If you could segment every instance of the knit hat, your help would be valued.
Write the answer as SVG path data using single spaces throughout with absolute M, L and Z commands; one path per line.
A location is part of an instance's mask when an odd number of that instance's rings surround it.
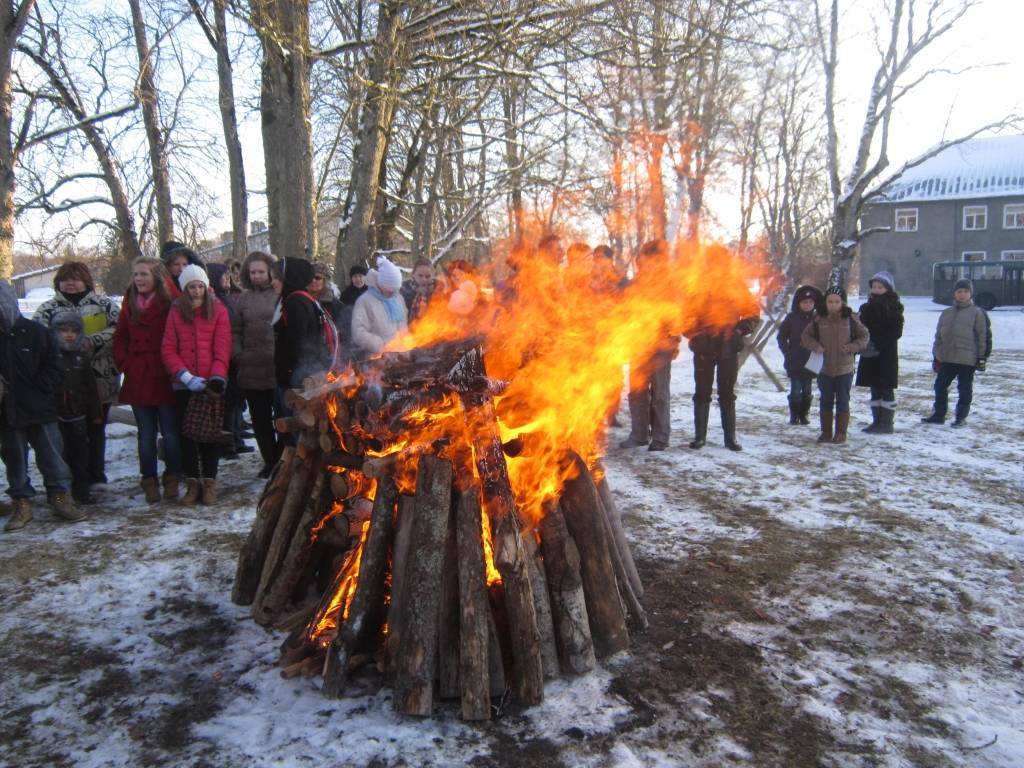
M 895 286 L 894 279 L 891 273 L 883 270 L 876 273 L 870 278 L 869 283 L 878 282 L 882 284 L 890 291 L 895 291 Z
M 964 278 L 957 281 L 954 286 L 954 291 L 961 289 L 966 289 L 973 294 L 973 284 L 971 280 Z
M 820 291 L 812 286 L 801 286 L 797 291 L 795 295 L 796 304 L 808 299 L 817 302 L 821 296 Z
M 279 261 L 283 272 L 283 296 L 287 296 L 296 291 L 304 291 L 313 279 L 314 271 L 312 264 L 308 260 L 298 257 L 290 257 Z
M 186 290 L 189 283 L 199 281 L 209 289 L 210 283 L 209 278 L 205 270 L 193 264 L 188 264 L 182 271 L 178 278 L 179 285 L 182 291 Z
M 55 329 L 63 327 L 73 327 L 76 331 L 81 332 L 84 327 L 80 314 L 76 311 L 67 309 L 56 312 L 51 322 L 51 327 Z
M 832 282 L 826 289 L 824 295 L 826 298 L 830 295 L 835 295 L 839 296 L 844 304 L 847 302 L 847 295 L 845 289 L 840 285 Z
M 367 268 L 363 265 L 357 264 L 351 267 L 349 271 L 349 275 L 350 279 L 356 275 L 361 275 L 366 276 L 368 272 Z
M 392 263 L 387 259 L 379 256 L 377 269 L 378 275 L 377 282 L 378 288 L 383 289 L 398 290 L 402 284 L 402 276 L 400 270 Z

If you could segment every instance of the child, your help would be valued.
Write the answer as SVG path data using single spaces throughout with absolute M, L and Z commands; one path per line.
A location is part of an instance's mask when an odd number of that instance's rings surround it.
M 213 296 L 206 271 L 190 263 L 180 272 L 179 281 L 182 294 L 175 302 L 168 316 L 161 349 L 162 358 L 166 371 L 170 374 L 175 392 L 175 409 L 180 433 L 192 397 L 206 396 L 207 391 L 219 397 L 224 395 L 231 351 L 231 329 L 227 309 Z M 182 465 L 186 479 L 186 492 L 183 498 L 185 504 L 196 504 L 200 499 L 208 505 L 217 501 L 216 481 L 221 445 L 216 442 L 198 442 L 181 434 Z
M 849 419 L 849 397 L 853 381 L 854 356 L 865 348 L 869 340 L 869 332 L 846 304 L 845 291 L 839 286 L 833 285 L 828 288 L 825 295 L 826 315 L 815 319 L 805 327 L 801 335 L 801 344 L 808 349 L 823 355 L 824 360 L 818 376 L 821 433 L 816 442 L 842 444 L 846 442 Z M 833 406 L 835 410 L 835 431 L 833 436 Z
M 954 304 L 942 312 L 938 321 L 933 348 L 933 369 L 936 374 L 934 386 L 935 394 L 933 413 L 921 421 L 935 425 L 944 423 L 948 407 L 948 388 L 955 377 L 958 384 L 958 400 L 955 410 L 955 418 L 951 426 L 957 428 L 965 425 L 972 401 L 974 371 L 984 371 L 992 348 L 991 330 L 987 314 L 972 302 L 973 284 L 969 279 L 960 279 L 954 286 Z
M 860 307 L 859 316 L 870 334 L 871 344 L 877 354 L 862 356 L 859 362 L 856 381 L 857 386 L 870 388 L 872 423 L 861 431 L 871 434 L 892 434 L 894 430 L 893 424 L 896 406 L 895 391 L 898 385 L 898 341 L 902 335 L 904 324 L 904 309 L 896 292 L 892 273 L 881 271 L 872 276 L 869 282 L 869 301 Z
M 780 325 L 777 336 L 777 343 L 783 355 L 785 371 L 790 380 L 789 407 L 791 425 L 809 425 L 808 415 L 813 400 L 812 385 L 815 375 L 805 367 L 811 352 L 800 344 L 803 331 L 815 316 L 815 312 L 823 308 L 823 296 L 820 290 L 810 285 L 804 285 L 797 289 L 793 297 L 790 311 Z
M 63 310 L 55 314 L 51 322 L 57 336 L 60 349 L 63 378 L 57 389 L 58 422 L 63 441 L 63 457 L 72 472 L 71 494 L 74 502 L 84 505 L 96 503 L 90 492 L 89 453 L 88 430 L 90 426 L 103 423 L 103 419 L 97 383 L 92 367 L 91 343 L 83 334 L 83 320 L 76 310 Z

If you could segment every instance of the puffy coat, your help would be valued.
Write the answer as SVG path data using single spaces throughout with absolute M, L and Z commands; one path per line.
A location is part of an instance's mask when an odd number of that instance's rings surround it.
M 801 344 L 810 350 L 823 351 L 825 361 L 820 374 L 835 377 L 853 373 L 855 355 L 865 348 L 870 338 L 868 331 L 849 307 L 844 306 L 837 316 L 828 315 L 816 318 L 801 333 Z M 843 345 L 849 345 L 849 353 L 842 350 Z
M 904 325 L 904 308 L 895 293 L 889 292 L 879 295 L 872 295 L 867 303 L 860 306 L 859 318 L 869 332 L 872 343 L 878 350 L 879 354 L 874 357 L 861 357 L 858 364 L 856 382 L 857 386 L 887 389 L 894 389 L 898 387 L 898 341 L 902 336 Z
M 53 332 L 45 326 L 21 316 L 13 288 L 5 281 L 0 281 L 0 371 L 5 381 L 2 416 L 10 428 L 21 429 L 34 425 L 54 422 L 58 419 L 56 392 L 62 378 L 59 346 Z
M 273 390 L 276 385 L 274 361 L 275 347 L 273 317 L 278 298 L 274 291 L 268 286 L 243 292 L 237 299 L 235 306 L 236 310 L 232 318 L 232 358 L 237 368 L 237 381 L 239 389 L 250 390 Z
M 92 369 L 89 353 L 87 349 L 62 349 L 60 353 L 63 377 L 57 392 L 58 417 L 62 421 L 76 421 L 85 417 L 92 424 L 102 419 L 101 405 L 99 400 L 97 382 Z
M 814 376 L 805 367 L 811 351 L 801 345 L 801 336 L 804 329 L 815 318 L 815 309 L 805 313 L 800 310 L 799 305 L 801 299 L 809 297 L 814 299 L 816 307 L 823 303 L 824 298 L 819 290 L 811 286 L 802 286 L 792 295 L 791 310 L 782 321 L 777 332 L 777 342 L 784 359 L 784 366 L 787 376 L 791 378 L 806 378 Z
M 175 400 L 170 378 L 162 362 L 161 347 L 170 305 L 162 302 L 159 297 L 154 297 L 151 303 L 132 321 L 127 310 L 120 313 L 114 335 L 112 347 L 114 360 L 118 368 L 124 375 L 124 381 L 118 399 L 121 404 L 140 406 L 174 405 Z M 129 302 L 130 294 L 124 299 Z
M 957 304 L 944 310 L 939 317 L 933 348 L 933 358 L 942 363 L 951 363 L 974 366 L 982 359 L 987 359 L 991 353 L 992 342 L 990 325 L 986 312 L 969 301 L 964 305 Z
M 113 338 L 119 315 L 119 308 L 110 298 L 90 291 L 76 304 L 58 291 L 54 297 L 40 305 L 32 318 L 47 327 L 52 327 L 52 320 L 58 312 L 69 310 L 76 311 L 82 317 L 85 334 L 91 345 L 93 371 L 99 388 L 99 396 L 102 403 L 112 402 L 117 396 L 120 385 L 119 371 L 113 356 Z
M 183 316 L 178 306 L 173 306 L 169 312 L 161 347 L 161 355 L 165 369 L 171 377 L 172 388 L 183 388 L 178 379 L 179 374 L 185 370 L 194 375 L 207 379 L 214 377 L 227 378 L 232 346 L 230 320 L 226 309 L 221 302 L 214 300 L 214 317 L 210 320 L 198 312 L 189 323 Z
M 407 331 L 407 319 L 405 303 L 401 296 L 397 293 L 392 297 L 394 306 L 398 307 L 400 318 L 398 322 L 392 321 L 384 302 L 376 291 L 370 290 L 363 294 L 355 303 L 351 323 L 352 344 L 357 354 L 372 355 L 379 354 L 387 343 L 399 334 Z

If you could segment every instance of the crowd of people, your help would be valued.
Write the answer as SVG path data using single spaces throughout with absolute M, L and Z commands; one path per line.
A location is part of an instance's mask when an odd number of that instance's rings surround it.
M 146 502 L 215 503 L 220 462 L 256 449 L 263 461 L 258 477 L 268 477 L 290 435 L 275 432 L 274 418 L 289 415 L 282 396 L 285 389 L 302 386 L 305 377 L 376 355 L 425 311 L 442 288 L 452 311 L 458 312 L 469 266 L 454 260 L 439 278 L 429 261 L 417 261 L 408 282 L 390 260 L 380 256 L 374 269 L 353 265 L 343 290 L 333 283 L 330 267 L 298 258 L 279 261 L 267 253 L 253 252 L 240 264 L 206 264 L 192 248 L 171 240 L 156 257 L 136 258 L 120 305 L 98 291 L 87 264 L 71 260 L 60 267 L 54 277 L 55 296 L 40 306 L 31 320 L 22 316 L 12 286 L 0 280 L 0 448 L 12 501 L 6 532 L 23 528 L 32 518 L 28 455 L 31 446 L 53 513 L 68 521 L 82 520 L 96 485 L 106 483 L 105 461 L 106 427 L 113 402 L 131 406 L 137 430 L 139 481 Z M 892 274 L 882 271 L 871 277 L 869 300 L 853 313 L 842 286 L 799 286 L 776 335 L 789 379 L 789 424 L 808 425 L 815 379 L 819 393 L 820 443 L 844 444 L 850 420 L 852 385 L 869 388 L 872 419 L 866 434 L 893 433 L 903 310 Z M 761 318 L 738 310 L 732 320 L 686 330 L 694 373 L 692 450 L 706 445 L 713 390 L 716 385 L 725 447 L 737 452 L 735 388 L 742 352 Z M 956 379 L 959 393 L 952 426 L 964 426 L 971 407 L 974 372 L 984 369 L 993 344 L 987 314 L 973 304 L 970 280 L 956 283 L 953 305 L 941 313 L 934 341 L 935 402 L 926 423 L 943 424 L 948 414 L 948 388 Z M 631 431 L 620 447 L 665 451 L 670 443 L 670 376 L 683 336 L 666 324 L 652 359 L 631 368 L 628 398 Z M 538 245 L 555 259 L 589 259 L 593 291 L 613 296 L 629 287 L 609 247 L 567 249 L 552 235 Z M 657 276 L 659 259 L 667 258 L 667 243 L 655 240 L 639 249 L 634 272 Z M 618 396 L 605 414 L 615 424 Z M 499 296 L 515 289 L 498 284 Z M 257 449 L 244 442 L 254 436 Z

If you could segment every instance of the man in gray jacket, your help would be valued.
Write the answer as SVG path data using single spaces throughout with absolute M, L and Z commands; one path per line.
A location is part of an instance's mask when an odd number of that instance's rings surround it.
M 933 369 L 936 373 L 934 409 L 931 415 L 922 419 L 923 423 L 936 424 L 944 423 L 948 408 L 948 390 L 953 380 L 957 379 L 958 395 L 954 421 L 951 426 L 958 428 L 964 426 L 972 402 L 974 374 L 976 370 L 984 371 L 992 346 L 990 323 L 984 310 L 974 305 L 972 299 L 973 285 L 969 279 L 960 279 L 954 286 L 954 305 L 940 313 L 933 348 Z

